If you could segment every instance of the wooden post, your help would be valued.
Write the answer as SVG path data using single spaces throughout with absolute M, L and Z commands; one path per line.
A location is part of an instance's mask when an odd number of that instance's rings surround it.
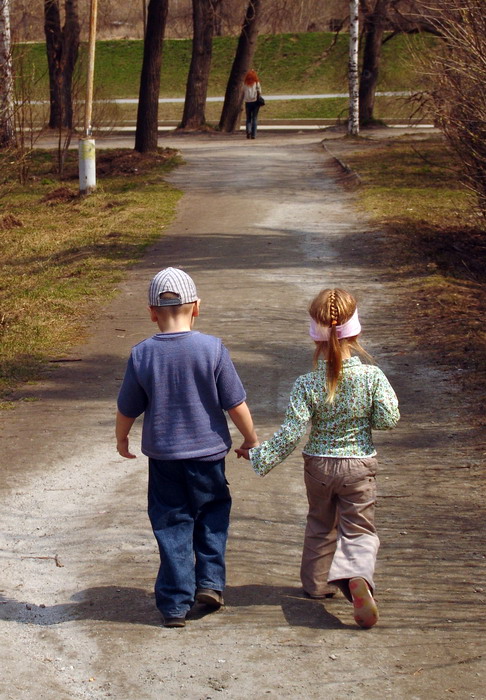
M 85 116 L 84 127 L 85 137 L 91 136 L 92 123 L 91 125 L 92 115 L 93 92 L 94 80 L 95 54 L 96 38 L 97 12 L 97 4 L 98 0 L 91 0 L 90 9 L 89 45 L 88 48 L 88 70 L 86 90 Z
M 84 194 L 88 194 L 96 188 L 96 163 L 95 140 L 91 138 L 92 132 L 92 113 L 95 59 L 96 34 L 97 16 L 97 4 L 98 0 L 91 0 L 90 7 L 90 20 L 88 54 L 88 70 L 86 90 L 85 112 L 84 125 L 84 136 L 79 142 L 79 184 L 80 192 Z

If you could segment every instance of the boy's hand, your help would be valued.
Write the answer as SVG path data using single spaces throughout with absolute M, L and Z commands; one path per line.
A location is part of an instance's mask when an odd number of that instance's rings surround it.
M 243 457 L 244 459 L 249 460 L 249 449 L 250 449 L 259 445 L 258 440 L 252 441 L 245 440 L 239 448 L 235 449 L 235 452 L 239 458 Z
M 129 441 L 128 437 L 124 439 L 117 441 L 117 450 L 120 455 L 125 458 L 136 458 L 136 455 L 129 451 Z

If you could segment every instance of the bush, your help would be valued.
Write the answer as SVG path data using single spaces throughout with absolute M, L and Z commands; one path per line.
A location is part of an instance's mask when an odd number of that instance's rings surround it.
M 486 216 L 486 92 L 484 88 L 486 81 L 486 15 L 483 0 L 441 0 L 440 12 L 434 13 L 434 8 L 430 7 L 432 23 L 443 40 L 442 46 L 434 55 L 432 61 L 433 88 L 430 93 L 437 124 L 443 132 L 454 151 L 458 154 L 463 165 L 463 181 L 476 194 L 482 214 Z

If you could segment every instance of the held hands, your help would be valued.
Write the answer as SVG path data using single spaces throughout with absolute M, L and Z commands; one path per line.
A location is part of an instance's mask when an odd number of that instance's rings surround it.
M 235 453 L 237 454 L 238 459 L 242 457 L 247 460 L 249 460 L 249 449 L 250 449 L 259 445 L 259 440 L 253 441 L 244 441 L 239 448 L 235 449 Z
M 129 451 L 129 441 L 128 437 L 117 441 L 117 450 L 120 455 L 125 458 L 130 458 L 128 459 L 136 458 L 136 455 Z

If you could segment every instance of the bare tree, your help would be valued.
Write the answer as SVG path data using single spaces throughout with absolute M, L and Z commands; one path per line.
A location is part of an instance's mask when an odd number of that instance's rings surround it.
M 359 89 L 359 105 L 360 125 L 364 126 L 373 122 L 375 98 L 381 61 L 382 46 L 399 34 L 406 33 L 428 32 L 438 34 L 429 16 L 424 13 L 423 0 L 359 0 L 363 27 L 362 35 L 363 53 Z
M 225 5 L 224 0 L 213 0 L 214 11 L 213 18 L 213 30 L 214 36 L 223 36 L 223 10 Z
M 477 196 L 481 211 L 486 215 L 486 20 L 484 0 L 441 0 L 439 5 L 435 2 L 428 5 L 429 20 L 443 40 L 441 48 L 433 53 L 431 59 L 431 99 L 437 122 L 462 164 L 464 182 Z
M 249 0 L 235 56 L 227 85 L 224 102 L 219 124 L 220 131 L 233 132 L 238 124 L 241 112 L 243 97 L 243 80 L 252 63 L 256 47 L 258 32 L 258 25 L 261 7 L 261 0 Z
M 59 0 L 44 0 L 44 25 L 46 40 L 47 58 L 49 74 L 50 108 L 49 127 L 56 128 L 65 127 L 71 129 L 73 125 L 73 111 L 72 88 L 73 76 L 79 50 L 80 30 L 77 0 L 64 0 L 64 26 L 61 26 L 61 13 Z
M 14 122 L 14 103 L 13 74 L 11 50 L 10 17 L 10 11 L 9 0 L 0 0 L 0 84 L 2 87 L 0 95 L 0 147 L 5 147 L 14 145 L 15 141 Z
M 193 33 L 192 54 L 187 83 L 183 114 L 180 129 L 198 129 L 205 125 L 205 109 L 212 56 L 212 44 L 214 32 L 215 5 L 218 0 L 193 0 Z
M 359 120 L 361 125 L 365 125 L 373 121 L 373 114 L 376 88 L 378 81 L 382 47 L 385 30 L 389 21 L 389 11 L 392 0 L 360 0 L 363 19 L 363 55 L 359 89 Z
M 160 77 L 162 62 L 162 50 L 168 7 L 168 0 L 150 0 L 147 12 L 147 26 L 144 44 L 143 64 L 141 73 L 135 142 L 135 150 L 141 153 L 157 150 L 158 128 L 158 106 L 160 87 Z
M 275 34 L 286 32 L 299 32 L 333 30 L 333 20 L 341 20 L 348 15 L 348 2 L 342 0 L 267 0 L 262 8 L 261 26 L 262 32 Z

